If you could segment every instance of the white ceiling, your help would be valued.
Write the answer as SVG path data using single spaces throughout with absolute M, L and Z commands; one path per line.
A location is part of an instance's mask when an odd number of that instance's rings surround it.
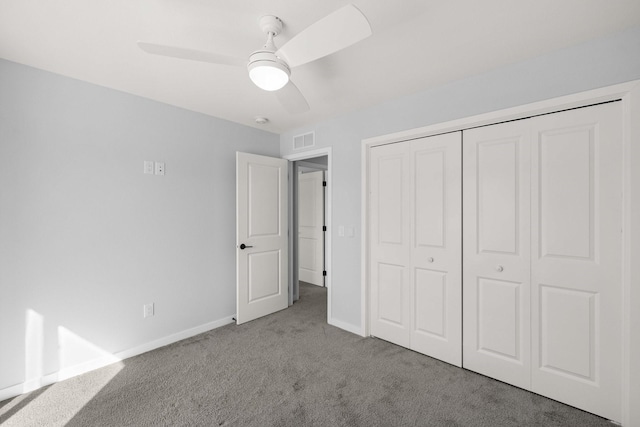
M 369 18 L 374 35 L 338 53 L 293 69 L 292 79 L 308 100 L 311 111 L 296 115 L 289 114 L 280 106 L 274 94 L 260 90 L 250 82 L 246 70 L 225 66 L 162 57 L 144 53 L 135 45 L 138 40 L 246 57 L 264 44 L 265 38 L 257 23 L 261 15 L 274 14 L 284 21 L 284 30 L 275 40 L 278 47 L 314 22 L 349 2 L 342 0 L 0 0 L 0 57 L 16 62 L 247 125 L 279 133 L 425 89 L 606 35 L 640 23 L 640 0 L 357 0 L 351 1 Z M 268 116 L 270 123 L 261 127 L 253 121 L 256 116 Z

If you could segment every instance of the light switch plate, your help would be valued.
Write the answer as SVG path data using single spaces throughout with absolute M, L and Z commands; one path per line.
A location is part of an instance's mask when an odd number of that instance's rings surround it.
M 154 162 L 152 161 L 144 161 L 144 174 L 154 174 Z

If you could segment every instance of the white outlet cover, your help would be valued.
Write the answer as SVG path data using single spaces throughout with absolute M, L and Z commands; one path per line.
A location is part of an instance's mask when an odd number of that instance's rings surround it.
M 143 317 L 145 318 L 150 317 L 154 315 L 154 304 L 152 303 L 150 304 L 145 304 L 143 307 Z
M 155 175 L 165 175 L 165 163 L 161 162 L 156 162 L 155 165 Z

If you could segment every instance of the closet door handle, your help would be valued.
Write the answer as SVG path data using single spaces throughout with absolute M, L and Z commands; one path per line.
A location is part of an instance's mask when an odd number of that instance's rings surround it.
M 497 273 L 498 272 L 502 272 L 504 269 L 502 265 L 498 265 L 496 268 Z
M 251 248 L 254 246 L 250 246 L 246 245 L 244 243 L 240 245 L 240 249 L 243 250 L 246 248 Z

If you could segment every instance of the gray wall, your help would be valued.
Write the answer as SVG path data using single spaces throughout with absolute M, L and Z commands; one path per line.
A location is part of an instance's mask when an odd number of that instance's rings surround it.
M 482 74 L 346 115 L 308 127 L 301 128 L 282 134 L 280 138 L 282 156 L 293 153 L 293 136 L 315 130 L 316 145 L 314 149 L 332 146 L 333 229 L 332 278 L 332 318 L 343 324 L 352 325 L 352 331 L 361 329 L 361 260 L 360 239 L 362 231 L 360 227 L 361 141 L 366 138 L 425 126 L 610 85 L 640 78 L 640 26 L 616 34 Z M 337 231 L 340 225 L 356 227 L 355 238 L 339 237 Z
M 71 365 L 80 365 L 101 352 L 118 353 L 235 315 L 235 151 L 279 156 L 279 139 L 276 135 L 74 80 L 2 60 L 0 62 L 0 391 L 24 382 L 26 373 L 46 376 Z M 166 176 L 143 175 L 143 160 L 166 162 Z M 155 302 L 155 317 L 143 319 L 143 303 Z

